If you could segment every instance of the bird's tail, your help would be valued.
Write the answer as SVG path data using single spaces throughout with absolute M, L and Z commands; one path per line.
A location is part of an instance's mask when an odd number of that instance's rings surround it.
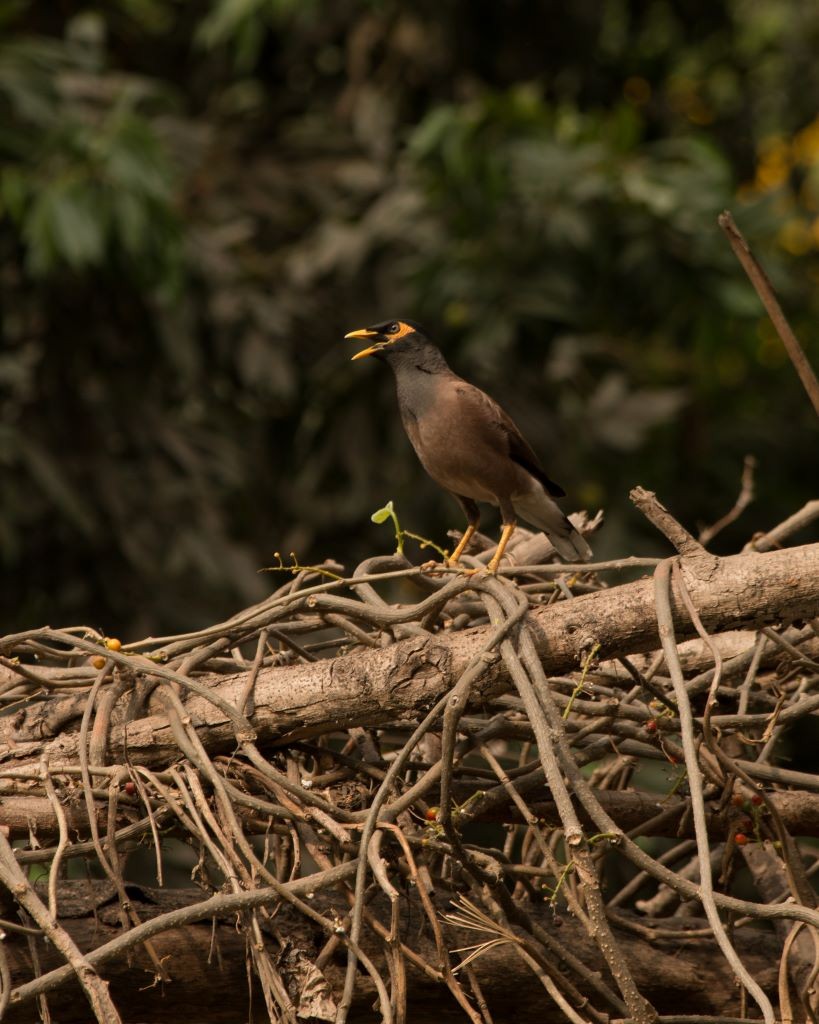
M 570 562 L 591 560 L 592 550 L 586 541 L 575 528 L 555 502 L 540 488 L 528 494 L 513 499 L 513 506 L 517 514 L 523 519 L 542 530 L 547 536 L 563 560 Z

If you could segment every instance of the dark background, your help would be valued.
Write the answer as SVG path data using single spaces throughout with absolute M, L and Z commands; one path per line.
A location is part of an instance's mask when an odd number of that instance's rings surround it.
M 113 0 L 104 4 L 0 0 L 0 557 L 5 630 L 86 622 L 127 639 L 201 624 L 262 596 L 280 580 L 256 571 L 294 549 L 303 563 L 334 557 L 347 564 L 393 548 L 390 528 L 371 524 L 370 513 L 393 498 L 405 526 L 442 542 L 461 515 L 418 467 L 400 426 L 388 371 L 373 363 L 350 364 L 345 331 L 393 316 L 420 319 L 459 371 L 505 403 L 568 495 L 566 508 L 607 509 L 595 552 L 613 556 L 664 550 L 626 497 L 634 483 L 650 487 L 691 529 L 720 517 L 735 501 L 744 454 L 758 456 L 757 501 L 713 546 L 730 552 L 816 495 L 819 463 L 816 420 L 798 380 L 715 221 L 727 205 L 765 264 L 815 366 L 819 363 L 819 61 L 819 7 L 814 0 L 581 0 L 577 2 L 276 0 Z

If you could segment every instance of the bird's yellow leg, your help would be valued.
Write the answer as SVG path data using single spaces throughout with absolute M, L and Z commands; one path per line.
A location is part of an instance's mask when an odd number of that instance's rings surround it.
M 471 524 L 469 524 L 463 534 L 456 548 L 446 563 L 451 567 L 456 566 L 459 560 L 475 531 L 475 527 Z
M 515 523 L 510 524 L 504 524 L 502 533 L 496 551 L 487 567 L 488 573 L 495 573 L 497 569 L 506 547 L 516 527 Z

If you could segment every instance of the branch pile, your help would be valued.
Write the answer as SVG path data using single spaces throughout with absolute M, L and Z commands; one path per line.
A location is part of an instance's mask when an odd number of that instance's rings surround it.
M 24 1021 L 57 1007 L 61 1020 L 87 1020 L 88 1008 L 71 1002 L 80 985 L 98 1021 L 175 1019 L 200 998 L 207 1020 L 237 1020 L 237 987 L 246 984 L 271 1020 L 344 1021 L 368 1014 L 392 1024 L 433 1005 L 437 1018 L 490 1024 L 513 995 L 519 1019 L 652 1022 L 659 1014 L 816 1019 L 819 918 L 811 877 L 819 868 L 819 777 L 784 764 L 786 735 L 811 725 L 819 709 L 819 544 L 781 548 L 791 534 L 819 516 L 818 501 L 732 558 L 713 557 L 648 494 L 637 489 L 634 502 L 677 548 L 676 556 L 573 566 L 554 565 L 546 538 L 517 531 L 512 564 L 496 577 L 412 566 L 401 556 L 370 559 L 345 579 L 331 567 L 300 569 L 264 602 L 204 631 L 124 645 L 87 627 L 33 630 L 0 640 L 0 898 L 0 1018 Z M 195 887 L 164 886 L 165 875 L 186 851 Z M 145 884 L 145 850 L 154 856 L 156 888 Z M 493 553 L 479 536 L 472 557 L 478 567 Z M 644 576 L 615 586 L 618 572 Z

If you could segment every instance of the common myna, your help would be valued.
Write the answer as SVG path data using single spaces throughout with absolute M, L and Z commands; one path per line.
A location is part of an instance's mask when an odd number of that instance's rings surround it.
M 455 566 L 479 524 L 480 514 L 476 501 L 488 502 L 499 507 L 504 530 L 487 570 L 495 572 L 519 517 L 545 532 L 559 554 L 568 562 L 589 560 L 592 550 L 553 500 L 566 493 L 547 476 L 530 446 L 505 411 L 485 393 L 453 373 L 439 349 L 429 341 L 418 324 L 408 320 L 394 320 L 347 333 L 346 338 L 365 339 L 370 345 L 351 358 L 375 356 L 390 366 L 395 374 L 400 412 L 406 432 L 426 472 L 461 504 L 469 524 L 448 563 Z

